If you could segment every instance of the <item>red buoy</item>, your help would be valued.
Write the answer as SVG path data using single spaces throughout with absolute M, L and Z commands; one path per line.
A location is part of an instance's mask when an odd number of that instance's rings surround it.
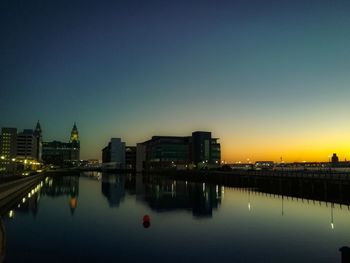
M 151 220 L 149 215 L 144 215 L 143 218 L 143 227 L 145 228 L 149 228 L 150 226 L 150 220 Z
M 148 215 L 144 215 L 143 220 L 145 222 L 150 222 L 150 216 Z

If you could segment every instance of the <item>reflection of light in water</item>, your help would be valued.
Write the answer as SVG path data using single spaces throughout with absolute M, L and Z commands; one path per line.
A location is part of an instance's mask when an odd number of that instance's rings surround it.
M 334 204 L 331 204 L 331 229 L 334 229 L 333 212 L 333 208 Z
M 203 183 L 203 191 L 205 191 L 205 183 Z
M 15 211 L 11 210 L 9 212 L 9 218 L 13 218 L 14 216 L 14 212 Z
M 72 197 L 70 201 L 70 205 L 72 209 L 75 209 L 77 206 L 77 199 L 74 197 Z
M 251 209 L 251 205 L 252 204 L 248 203 L 248 208 L 249 212 Z

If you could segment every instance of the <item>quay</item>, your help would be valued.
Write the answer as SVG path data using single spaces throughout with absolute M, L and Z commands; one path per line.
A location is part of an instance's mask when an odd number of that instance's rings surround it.
M 3 216 L 17 201 L 20 198 L 29 191 L 47 176 L 43 173 L 44 174 L 38 174 L 25 177 L 6 182 L 0 184 L 0 216 Z

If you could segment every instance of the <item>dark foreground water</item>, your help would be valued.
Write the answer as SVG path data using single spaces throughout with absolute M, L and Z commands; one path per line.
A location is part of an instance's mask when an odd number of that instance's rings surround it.
M 270 196 L 246 189 L 230 188 L 213 185 L 164 180 L 156 177 L 105 175 L 98 173 L 88 173 L 79 177 L 48 178 L 19 201 L 17 205 L 2 218 L 2 226 L 5 230 L 6 240 L 6 262 L 245 262 L 341 262 L 341 254 L 339 248 L 350 245 L 350 212 L 348 207 L 286 197 Z M 144 215 L 149 215 L 150 221 L 143 221 Z

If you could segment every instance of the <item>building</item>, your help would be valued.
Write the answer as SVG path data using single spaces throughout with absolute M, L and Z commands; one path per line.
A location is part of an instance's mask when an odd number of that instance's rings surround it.
M 217 138 L 211 138 L 211 132 L 197 131 L 192 133 L 192 161 L 195 165 L 199 166 L 203 164 L 215 165 L 220 163 L 221 159 L 221 148 Z
M 151 140 L 144 142 L 146 155 L 146 169 L 174 168 L 178 166 L 182 166 L 185 167 L 190 164 L 190 137 L 166 136 L 153 136 Z
M 71 133 L 70 139 L 69 143 L 71 144 L 71 150 L 72 148 L 71 155 L 71 160 L 74 161 L 79 161 L 80 159 L 80 146 L 79 133 L 75 122 L 74 124 Z
M 3 127 L 1 131 L 0 142 L 0 172 L 7 172 L 15 170 L 15 165 L 14 161 L 16 157 L 17 153 L 17 129 L 15 128 L 7 128 Z
M 77 128 L 76 123 L 74 123 L 70 136 L 69 142 L 63 142 L 55 140 L 48 142 L 42 142 L 43 147 L 42 148 L 42 159 L 45 164 L 60 165 L 58 166 L 69 165 L 77 165 L 80 159 L 80 146 L 79 133 Z
M 178 136 L 154 136 L 149 140 L 137 145 L 137 171 L 140 172 L 142 168 L 148 170 L 161 169 L 189 169 L 193 168 L 202 169 L 208 169 L 218 167 L 221 160 L 221 149 L 217 138 L 212 138 L 211 132 L 197 131 L 192 133 L 192 136 L 186 136 L 182 137 Z
M 121 138 L 111 138 L 110 142 L 108 144 L 105 148 L 102 149 L 102 167 L 106 169 L 125 169 L 126 167 L 125 148 L 125 142 L 121 142 Z
M 335 166 L 339 164 L 339 159 L 336 153 L 333 153 L 333 154 L 331 158 L 332 165 Z
M 17 155 L 17 129 L 15 128 L 8 128 L 4 127 L 1 131 L 0 144 L 0 154 L 3 158 L 4 159 L 9 160 L 16 157 Z
M 17 134 L 17 157 L 15 158 L 26 160 L 26 159 L 33 160 L 38 160 L 38 145 L 37 138 L 32 129 L 24 129 L 23 131 Z
M 43 161 L 45 164 L 60 165 L 64 165 L 64 164 L 73 160 L 72 155 L 72 147 L 71 143 L 67 143 L 58 141 L 52 141 L 50 142 L 43 142 Z
M 36 139 L 37 147 L 36 145 L 37 151 L 36 156 L 38 161 L 42 161 L 42 131 L 41 126 L 38 119 L 34 133 L 34 135 L 36 138 Z
M 143 172 L 141 171 L 145 170 L 146 154 L 146 145 L 142 143 L 137 143 L 136 148 L 136 172 Z

